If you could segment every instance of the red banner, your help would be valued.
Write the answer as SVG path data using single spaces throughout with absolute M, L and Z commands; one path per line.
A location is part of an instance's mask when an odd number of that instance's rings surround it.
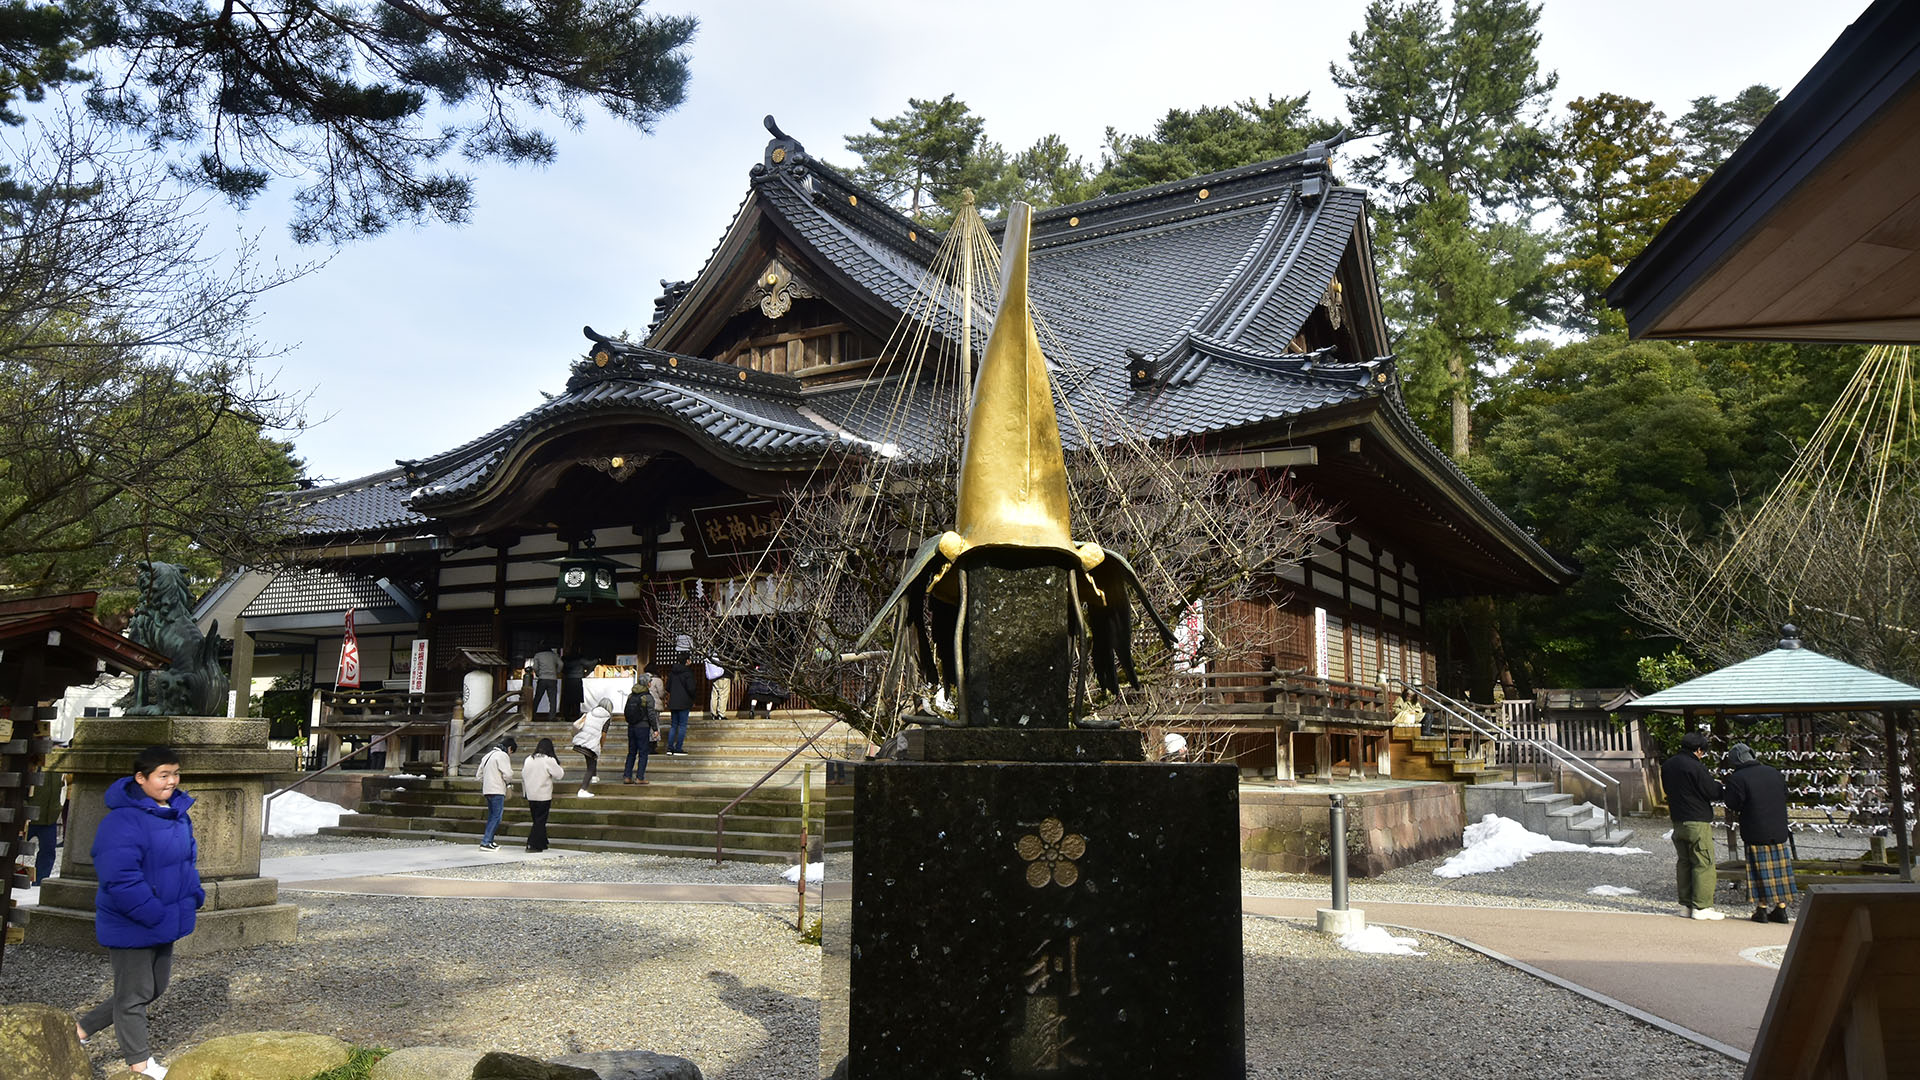
M 356 635 L 353 622 L 354 608 L 349 608 L 345 615 L 345 630 L 341 648 L 336 687 L 356 689 L 360 687 L 360 661 Z

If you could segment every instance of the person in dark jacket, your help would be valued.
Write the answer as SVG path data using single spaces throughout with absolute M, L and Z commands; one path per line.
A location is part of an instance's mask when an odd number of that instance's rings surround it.
M 770 719 L 772 707 L 787 696 L 787 692 L 761 664 L 755 664 L 750 675 L 747 686 L 748 696 L 748 717 L 759 715 Z
M 1704 733 L 1690 732 L 1681 738 L 1681 751 L 1666 760 L 1662 767 L 1662 781 L 1673 823 L 1672 838 L 1677 857 L 1676 874 L 1678 900 L 1682 907 L 1682 916 L 1698 920 L 1718 920 L 1726 917 L 1713 907 L 1717 876 L 1714 858 L 1713 811 L 1712 803 L 1722 797 L 1722 788 L 1702 763 L 1708 740 Z
M 627 730 L 627 749 L 622 782 L 628 784 L 648 784 L 645 775 L 651 749 L 651 742 L 656 737 L 658 728 L 658 712 L 652 697 L 649 681 L 642 675 L 628 695 L 623 707 Z
M 109 951 L 114 978 L 114 996 L 81 1017 L 76 1025 L 82 1041 L 111 1024 L 125 1059 L 132 1071 L 160 1080 L 167 1070 L 152 1057 L 148 1039 L 147 1010 L 168 985 L 174 942 L 193 932 L 197 911 L 207 900 L 197 870 L 197 847 L 189 814 L 194 798 L 179 787 L 181 758 L 170 747 L 154 746 L 139 752 L 131 775 L 116 782 L 105 791 L 106 815 L 99 825 L 90 853 L 100 882 L 96 895 L 96 938 Z
M 690 712 L 696 699 L 696 687 L 694 674 L 683 657 L 672 664 L 667 677 L 668 708 L 670 713 L 671 725 L 668 732 L 664 752 L 670 754 L 684 754 L 684 744 Z
M 597 664 L 595 660 L 588 658 L 577 648 L 566 653 L 563 660 L 561 685 L 560 716 L 576 716 L 587 707 L 584 694 L 584 680 Z
M 1747 744 L 1737 743 L 1729 750 L 1728 763 L 1733 769 L 1724 786 L 1725 804 L 1737 819 L 1745 845 L 1748 868 L 1749 894 L 1755 905 L 1752 921 L 1785 923 L 1790 921 L 1788 909 L 1797 897 L 1789 844 L 1786 780 L 1780 770 L 1760 761 Z

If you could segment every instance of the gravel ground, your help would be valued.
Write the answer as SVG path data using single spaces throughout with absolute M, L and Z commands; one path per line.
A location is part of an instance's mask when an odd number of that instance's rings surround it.
M 640 1047 L 689 1057 L 713 1080 L 815 1080 L 820 951 L 797 941 L 787 908 L 717 905 L 607 904 L 340 896 L 287 890 L 282 897 L 301 906 L 301 942 L 180 960 L 172 987 L 153 1010 L 154 1037 L 162 1054 L 219 1035 L 280 1028 L 328 1033 L 367 1046 L 449 1045 L 505 1049 L 536 1055 Z M 1349 953 L 1303 924 L 1249 916 L 1243 926 L 1249 1078 L 1410 1078 L 1432 1076 L 1597 1078 L 1618 1075 L 1617 1062 L 1633 1061 L 1635 1073 L 1693 1080 L 1732 1080 L 1742 1070 L 1730 1060 L 1445 941 L 1416 933 L 1423 957 Z M 1664 911 L 1671 886 L 1671 853 L 1641 856 L 1542 855 L 1499 873 L 1449 881 L 1430 875 L 1439 859 L 1354 884 L 1355 899 Z M 777 867 L 595 853 L 568 853 L 549 861 L 437 871 L 434 876 L 534 880 L 733 883 L 777 881 Z M 78 1010 L 107 995 L 111 977 L 105 959 L 27 945 L 8 950 L 0 1002 L 39 1001 Z M 267 857 L 418 845 L 366 838 L 317 837 L 266 842 Z M 1247 892 L 1323 896 L 1325 879 L 1248 873 Z M 1643 897 L 1601 898 L 1584 894 L 1591 884 L 1646 886 Z M 118 1064 L 109 1032 L 90 1049 L 101 1070 Z
M 153 1009 L 153 1034 L 162 1054 L 218 1035 L 269 1029 L 312 1030 L 370 1046 L 447 1045 L 506 1049 L 536 1055 L 640 1047 L 687 1056 L 712 1080 L 815 1080 L 820 956 L 773 910 L 705 905 L 574 904 L 339 897 L 294 893 L 302 909 L 302 943 L 181 959 L 173 986 Z M 1415 934 L 1424 956 L 1379 956 L 1348 953 L 1301 923 L 1250 917 L 1244 923 L 1247 1050 L 1250 1078 L 1407 1078 L 1440 1075 L 1579 1078 L 1617 1075 L 1609 1062 L 1633 1061 L 1638 1072 L 1683 1080 L 1734 1080 L 1736 1063 L 1441 940 Z M 111 977 L 104 959 L 21 945 L 9 951 L 0 1001 L 35 1000 L 77 1010 L 108 993 Z M 91 1050 L 103 1072 L 117 1063 L 110 1034 Z
M 152 1034 L 160 1057 L 211 1037 L 250 1031 L 286 1029 L 321 1033 L 374 1046 L 444 1045 L 507 1050 L 539 1056 L 638 1047 L 689 1057 L 712 1080 L 816 1080 L 819 949 L 799 942 L 783 910 L 703 904 L 601 904 L 362 897 L 283 893 L 301 907 L 300 943 L 179 959 L 171 988 L 152 1009 Z M 78 1011 L 107 996 L 112 984 L 107 958 L 24 945 L 9 949 L 0 982 L 0 1002 L 38 1001 Z M 103 1075 L 120 1062 L 109 1031 L 88 1047 Z

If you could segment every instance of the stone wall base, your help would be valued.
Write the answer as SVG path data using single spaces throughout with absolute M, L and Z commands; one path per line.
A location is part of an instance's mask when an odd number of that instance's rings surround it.
M 1406 784 L 1372 790 L 1346 785 L 1306 785 L 1278 789 L 1242 788 L 1239 794 L 1241 867 L 1272 872 L 1329 874 L 1329 794 L 1336 792 L 1346 795 L 1348 871 L 1355 877 L 1375 876 L 1393 868 L 1448 853 L 1461 847 L 1465 822 L 1459 786 L 1450 782 Z
M 195 932 L 175 944 L 177 956 L 205 955 L 262 945 L 292 943 L 297 939 L 298 907 L 292 904 L 277 904 L 217 911 L 204 909 L 197 915 Z M 107 952 L 96 940 L 93 912 L 41 906 L 33 908 L 26 930 L 27 943 L 94 953 Z

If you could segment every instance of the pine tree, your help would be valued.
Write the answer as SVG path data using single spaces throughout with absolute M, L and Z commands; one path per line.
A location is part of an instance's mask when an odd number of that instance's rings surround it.
M 379 232 L 397 222 L 462 221 L 473 206 L 471 178 L 437 166 L 450 153 L 472 160 L 549 161 L 556 151 L 551 138 L 526 123 L 521 109 L 551 113 L 572 127 L 582 124 L 589 103 L 644 130 L 682 101 L 687 77 L 685 49 L 697 25 L 691 17 L 649 15 L 642 0 L 307 0 L 208 5 L 204 0 L 60 0 L 30 4 L 17 1 L 0 8 L 0 122 L 21 123 L 20 106 L 63 84 L 86 84 L 92 111 L 156 145 L 192 148 L 195 158 L 174 170 L 244 203 L 280 175 L 302 178 L 293 230 L 300 240 L 343 240 Z
M 1448 19 L 1437 0 L 1372 0 L 1362 29 L 1350 36 L 1349 68 L 1331 67 L 1365 149 L 1356 158 L 1357 173 L 1385 198 L 1379 249 L 1392 253 L 1387 291 L 1412 321 L 1400 348 L 1412 396 L 1447 402 L 1444 418 L 1436 408 L 1425 415 L 1431 433 L 1461 460 L 1469 455 L 1473 395 L 1480 371 L 1510 351 L 1513 337 L 1539 310 L 1538 243 L 1525 235 L 1528 213 L 1545 186 L 1549 142 L 1541 123 L 1556 76 L 1538 73 L 1539 6 L 1519 0 L 1459 0 Z

